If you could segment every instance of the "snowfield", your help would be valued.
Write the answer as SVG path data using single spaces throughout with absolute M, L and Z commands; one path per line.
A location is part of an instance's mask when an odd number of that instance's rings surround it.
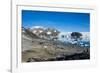
M 58 37 L 59 40 L 65 42 L 67 42 L 72 41 L 71 37 L 71 33 L 73 32 L 61 32 Z M 79 32 L 82 33 L 82 40 L 85 41 L 89 41 L 90 39 L 90 32 Z M 62 35 L 64 35 L 64 38 L 62 38 Z

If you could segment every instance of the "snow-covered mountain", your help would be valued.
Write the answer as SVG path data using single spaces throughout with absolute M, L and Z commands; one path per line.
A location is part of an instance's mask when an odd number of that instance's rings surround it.
M 72 41 L 71 37 L 71 33 L 73 32 L 61 32 L 58 37 L 58 39 L 64 42 L 67 42 Z M 85 41 L 89 41 L 90 39 L 90 32 L 80 32 L 82 35 L 82 40 Z M 63 35 L 63 39 L 62 37 Z
M 82 35 L 82 40 L 80 41 L 75 41 L 72 39 L 71 38 L 71 33 L 73 32 L 63 32 L 59 34 L 58 40 L 62 41 L 62 42 L 74 44 L 78 44 L 83 47 L 90 47 L 90 32 L 80 32 Z

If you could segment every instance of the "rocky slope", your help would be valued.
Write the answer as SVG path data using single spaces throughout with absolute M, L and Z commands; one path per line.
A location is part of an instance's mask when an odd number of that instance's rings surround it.
M 34 34 L 28 29 L 23 28 L 22 31 L 22 62 L 33 62 L 42 61 L 46 61 L 59 60 L 57 59 L 64 60 L 71 60 L 75 59 L 75 57 L 82 54 L 83 55 L 82 59 L 86 59 L 88 58 L 89 60 L 89 51 L 87 51 L 87 49 L 89 50 L 89 48 L 84 48 L 77 45 L 67 44 L 64 43 L 60 41 L 55 41 L 43 39 L 40 38 Z M 77 59 L 81 59 L 80 57 Z M 87 54 L 87 55 L 85 54 L 86 52 Z

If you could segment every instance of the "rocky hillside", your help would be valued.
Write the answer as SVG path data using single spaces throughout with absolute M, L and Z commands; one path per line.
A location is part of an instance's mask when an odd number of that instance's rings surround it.
M 75 45 L 69 44 L 67 44 L 57 40 L 56 41 L 44 39 L 39 38 L 38 36 L 32 33 L 30 29 L 22 28 L 22 62 L 30 62 L 45 61 L 51 61 L 52 59 L 54 60 L 58 60 L 58 59 L 63 57 L 64 58 L 60 60 L 64 60 L 73 59 L 73 58 L 69 58 L 73 56 L 75 60 L 76 57 L 75 57 L 76 56 L 79 54 L 80 56 L 82 52 L 83 53 L 85 52 L 88 53 L 85 57 L 85 54 L 83 54 L 82 55 L 82 59 L 86 59 L 89 58 L 89 52 L 86 52 L 88 51 L 86 50 L 90 48 L 85 48 Z M 75 55 L 74 57 L 74 53 Z

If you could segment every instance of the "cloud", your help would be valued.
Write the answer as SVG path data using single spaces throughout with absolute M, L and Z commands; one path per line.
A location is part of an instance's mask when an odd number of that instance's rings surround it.
M 44 30 L 44 27 L 42 26 L 32 26 L 31 29 L 38 28 L 43 28 Z

